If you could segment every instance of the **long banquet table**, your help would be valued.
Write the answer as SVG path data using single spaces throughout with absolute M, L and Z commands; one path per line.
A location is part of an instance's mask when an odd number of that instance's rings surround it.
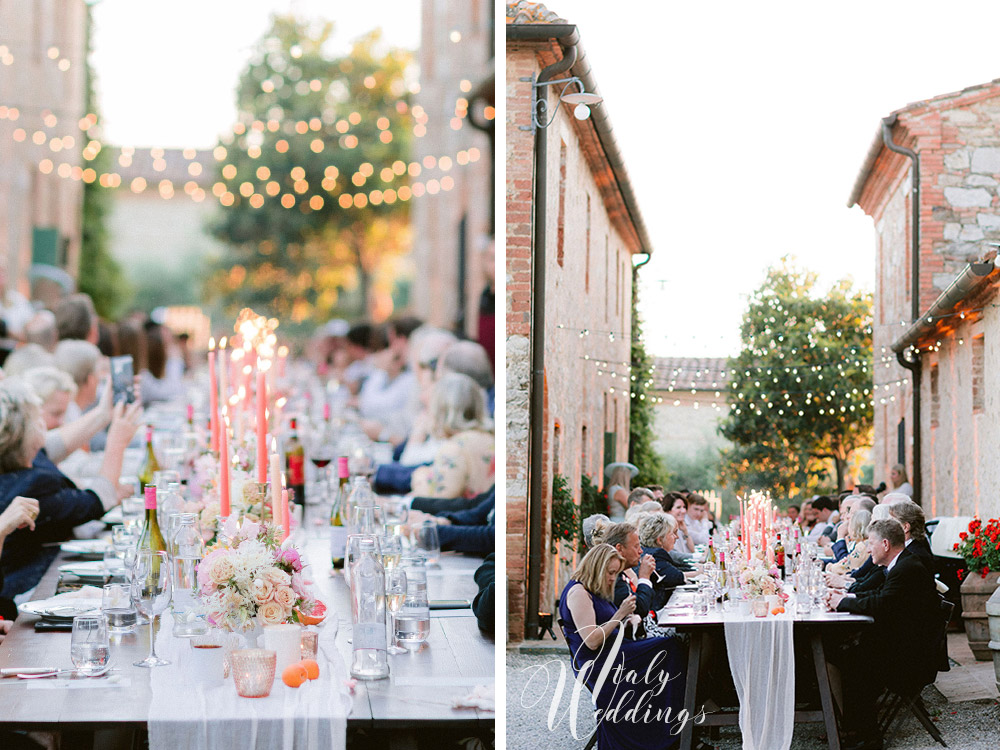
M 871 617 L 843 613 L 817 612 L 797 614 L 792 603 L 786 616 L 793 620 L 793 636 L 797 644 L 801 640 L 808 644 L 819 691 L 821 711 L 795 710 L 794 722 L 824 722 L 830 750 L 840 750 L 837 710 L 832 692 L 823 637 L 848 628 L 858 628 L 870 625 L 873 621 Z M 687 672 L 685 688 L 685 708 L 689 716 L 697 715 L 698 684 L 702 657 L 713 639 L 722 637 L 727 619 L 739 616 L 715 609 L 704 615 L 695 615 L 690 607 L 672 611 L 665 609 L 659 613 L 658 620 L 660 624 L 689 634 Z M 739 721 L 738 711 L 715 711 L 706 715 L 704 726 L 736 725 Z M 693 742 L 693 722 L 687 722 L 681 734 L 680 750 L 690 750 Z M 795 696 L 789 696 L 788 700 L 794 702 Z
M 352 708 L 348 716 L 348 731 L 366 728 L 388 730 L 403 738 L 410 731 L 442 727 L 458 730 L 492 732 L 495 715 L 492 711 L 452 707 L 453 702 L 469 694 L 477 685 L 493 685 L 495 642 L 480 631 L 470 609 L 432 611 L 430 636 L 420 651 L 390 656 L 390 679 L 370 682 L 357 681 Z M 141 623 L 135 632 L 112 642 L 112 665 L 130 684 L 128 689 L 94 686 L 86 690 L 30 689 L 33 683 L 54 681 L 0 679 L 0 728 L 87 732 L 116 726 L 138 728 L 146 727 L 151 697 L 150 670 L 132 666 L 132 662 L 147 656 L 149 645 L 149 626 Z M 70 666 L 70 632 L 34 632 L 35 617 L 22 613 L 0 648 L 0 667 Z M 304 547 L 318 594 L 338 620 L 337 649 L 347 666 L 351 660 L 350 595 L 342 574 L 332 575 L 325 539 L 312 537 Z M 482 560 L 444 552 L 438 569 L 428 571 L 429 599 L 473 599 L 478 589 L 471 576 Z M 59 577 L 58 566 L 68 558 L 60 554 L 37 587 L 34 599 L 54 595 Z M 160 627 L 171 627 L 170 613 L 157 619 Z

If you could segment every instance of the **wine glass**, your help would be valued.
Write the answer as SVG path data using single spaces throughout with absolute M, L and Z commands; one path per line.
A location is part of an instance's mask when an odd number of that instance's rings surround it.
M 413 542 L 415 550 L 425 559 L 428 567 L 435 567 L 440 555 L 440 544 L 436 521 L 427 518 L 422 525 L 414 529 L 413 534 L 414 537 Z
M 106 617 L 102 614 L 77 616 L 73 618 L 71 641 L 71 659 L 74 665 L 80 673 L 86 676 L 97 676 L 106 672 L 110 661 L 110 642 Z
M 383 566 L 387 573 L 398 566 L 402 555 L 402 540 L 399 536 L 392 534 L 379 535 Z
M 403 496 L 394 495 L 380 498 L 385 523 L 387 527 L 392 527 L 395 532 L 399 526 L 404 525 L 408 517 L 409 507 L 407 501 Z
M 168 608 L 171 599 L 172 591 L 169 560 L 166 552 L 143 549 L 138 552 L 134 566 L 131 587 L 131 598 L 137 610 L 149 619 L 150 629 L 150 655 L 145 659 L 134 663 L 134 666 L 150 668 L 170 664 L 170 662 L 155 656 L 154 618 Z
M 324 430 L 319 430 L 311 437 L 309 448 L 309 456 L 311 461 L 316 468 L 321 492 L 320 497 L 320 503 L 326 503 L 331 501 L 330 466 L 335 456 L 335 446 Z
M 386 570 L 386 607 L 389 624 L 387 631 L 389 635 L 389 644 L 386 651 L 390 654 L 399 654 L 406 653 L 407 649 L 397 646 L 395 638 L 395 617 L 403 603 L 406 594 L 407 578 L 404 569 L 400 567 Z

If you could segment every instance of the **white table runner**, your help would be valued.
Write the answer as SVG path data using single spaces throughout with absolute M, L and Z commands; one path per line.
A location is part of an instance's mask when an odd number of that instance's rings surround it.
M 740 704 L 739 724 L 743 739 L 743 750 L 786 750 L 790 747 L 794 723 L 795 686 L 794 679 L 793 619 L 789 616 L 770 616 L 763 618 L 727 616 L 724 626 L 729 663 Z
M 172 637 L 168 613 L 157 637 L 156 650 L 158 655 L 171 661 L 171 665 L 151 669 L 152 696 L 148 724 L 151 750 L 210 750 L 223 747 L 268 750 L 332 750 L 345 750 L 347 716 L 352 706 L 346 683 L 349 673 L 335 645 L 336 628 L 331 625 L 320 630 L 318 661 L 321 676 L 297 689 L 286 686 L 278 675 L 269 697 L 252 699 L 238 697 L 231 676 L 218 687 L 207 687 L 191 679 L 190 645 L 186 640 Z

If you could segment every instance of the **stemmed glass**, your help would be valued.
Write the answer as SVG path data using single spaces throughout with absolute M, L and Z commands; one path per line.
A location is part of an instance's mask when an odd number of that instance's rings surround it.
M 335 457 L 335 445 L 323 429 L 319 429 L 313 435 L 310 441 L 309 450 L 310 460 L 317 469 L 321 491 L 320 503 L 332 502 L 330 476 L 330 466 Z
M 134 666 L 150 668 L 170 664 L 170 662 L 155 656 L 154 618 L 166 610 L 171 600 L 172 590 L 169 562 L 167 552 L 143 549 L 137 554 L 131 582 L 131 598 L 137 610 L 149 619 L 150 629 L 150 655 L 145 659 L 134 663 Z
M 402 554 L 402 538 L 391 533 L 379 536 L 383 566 L 387 573 L 395 568 L 399 565 Z
M 395 534 L 399 527 L 406 523 L 408 516 L 409 507 L 404 497 L 400 496 L 385 496 L 380 499 L 384 521 L 387 527 L 392 529 Z
M 397 646 L 395 636 L 395 617 L 402 605 L 406 595 L 407 579 L 406 574 L 403 568 L 397 566 L 392 569 L 386 569 L 386 597 L 387 605 L 386 609 L 389 622 L 388 632 L 389 640 L 387 650 L 388 654 L 401 654 L 406 653 L 407 649 Z

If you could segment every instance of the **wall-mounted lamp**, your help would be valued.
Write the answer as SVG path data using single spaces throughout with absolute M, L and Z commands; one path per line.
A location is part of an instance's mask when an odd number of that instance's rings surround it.
M 521 126 L 521 130 L 534 130 L 540 128 L 544 129 L 550 125 L 563 102 L 571 105 L 575 105 L 573 113 L 575 118 L 582 121 L 587 119 L 591 113 L 590 107 L 602 102 L 603 98 L 596 94 L 586 92 L 583 82 L 577 77 L 547 81 L 539 83 L 534 76 L 519 79 L 523 82 L 530 82 L 532 86 L 532 126 Z M 561 84 L 563 87 L 559 95 L 559 103 L 549 116 L 547 97 L 538 95 L 542 87 Z M 568 91 L 574 84 L 579 90 L 575 92 Z

